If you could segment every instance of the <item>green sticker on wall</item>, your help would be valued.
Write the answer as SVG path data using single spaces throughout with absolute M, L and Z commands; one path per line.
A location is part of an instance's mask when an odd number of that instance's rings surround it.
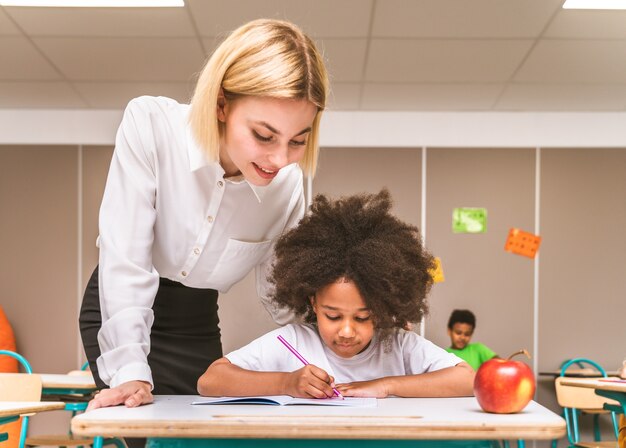
M 484 208 L 455 208 L 453 211 L 453 220 L 452 229 L 454 233 L 486 233 L 487 215 L 487 210 Z

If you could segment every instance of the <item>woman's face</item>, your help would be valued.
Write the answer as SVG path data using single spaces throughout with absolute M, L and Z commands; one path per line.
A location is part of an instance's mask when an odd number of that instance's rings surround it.
M 319 332 L 324 343 L 337 355 L 344 358 L 350 358 L 367 348 L 374 335 L 374 326 L 371 313 L 367 307 L 358 289 L 354 283 L 342 278 L 319 290 L 311 301 L 316 318 Z
M 221 96 L 218 102 L 218 118 L 224 125 L 224 131 L 221 137 L 220 162 L 228 177 L 242 174 L 252 185 L 267 186 L 283 167 L 300 161 L 305 153 L 306 145 L 317 110 L 314 104 L 306 100 L 279 99 L 267 97 L 245 96 L 234 100 L 226 100 Z

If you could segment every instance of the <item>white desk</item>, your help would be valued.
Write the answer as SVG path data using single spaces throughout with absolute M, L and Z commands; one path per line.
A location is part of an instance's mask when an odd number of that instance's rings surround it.
M 187 438 L 270 439 L 374 439 L 387 441 L 416 440 L 446 440 L 521 439 L 552 440 L 564 436 L 566 427 L 564 419 L 533 401 L 523 412 L 516 414 L 488 414 L 481 410 L 475 398 L 423 398 L 419 399 L 393 398 L 378 400 L 378 408 L 310 406 L 216 405 L 190 405 L 197 396 L 156 396 L 153 404 L 135 408 L 118 407 L 98 409 L 73 417 L 71 425 L 73 433 L 82 436 L 101 436 Z
M 606 380 L 613 379 L 617 381 L 608 381 L 596 379 L 568 378 L 561 381 L 561 384 L 569 386 L 581 387 L 586 388 L 592 388 L 598 390 L 602 390 L 619 392 L 626 393 L 626 383 L 616 377 L 614 378 L 607 378 Z
M 597 369 L 591 368 L 578 368 L 570 367 L 565 373 L 564 377 L 571 377 L 588 378 L 601 377 L 602 375 Z M 552 371 L 540 371 L 538 376 L 543 376 L 555 378 L 561 376 L 561 370 L 554 370 Z M 620 373 L 617 371 L 606 371 L 607 376 L 616 376 Z
M 92 375 L 89 373 L 82 375 L 56 374 L 40 374 L 42 382 L 42 387 L 45 389 L 78 390 L 88 392 L 90 392 L 96 389 L 96 385 Z

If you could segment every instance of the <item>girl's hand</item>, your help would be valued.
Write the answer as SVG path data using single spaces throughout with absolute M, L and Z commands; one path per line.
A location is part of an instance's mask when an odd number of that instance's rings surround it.
M 89 403 L 86 411 L 104 407 L 114 406 L 123 404 L 127 407 L 136 407 L 143 404 L 151 403 L 154 400 L 151 392 L 151 385 L 143 381 L 130 381 L 110 389 L 104 389 L 96 393 L 94 397 Z
M 389 395 L 387 385 L 384 378 L 374 380 L 355 382 L 336 385 L 336 388 L 346 397 L 367 397 L 384 398 Z
M 287 376 L 286 389 L 286 393 L 292 397 L 309 398 L 327 398 L 335 396 L 332 387 L 334 379 L 323 370 L 311 364 L 309 364 L 300 369 L 290 373 Z

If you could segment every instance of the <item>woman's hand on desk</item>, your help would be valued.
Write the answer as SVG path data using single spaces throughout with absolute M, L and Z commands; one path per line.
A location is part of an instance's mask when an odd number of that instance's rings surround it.
M 123 404 L 128 407 L 134 407 L 153 402 L 153 397 L 151 391 L 151 384 L 141 381 L 130 381 L 110 389 L 104 389 L 98 392 L 88 404 L 87 411 L 99 408 L 119 405 Z

